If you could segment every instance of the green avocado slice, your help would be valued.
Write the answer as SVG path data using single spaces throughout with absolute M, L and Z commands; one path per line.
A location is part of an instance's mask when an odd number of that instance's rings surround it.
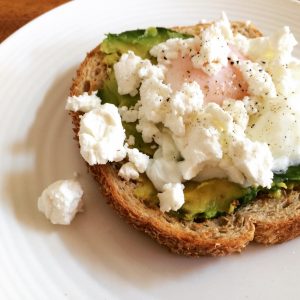
M 185 204 L 176 212 L 171 212 L 171 214 L 186 220 L 192 220 L 201 218 L 203 219 L 212 218 L 223 213 L 232 213 L 238 205 L 247 203 L 257 196 L 257 190 L 254 188 L 244 188 L 237 184 L 224 179 L 213 179 L 202 182 L 189 181 L 184 183 L 184 190 Z M 151 181 L 147 177 L 146 175 L 141 175 L 134 192 L 134 195 L 144 201 L 149 206 L 159 206 L 159 200 L 157 196 L 157 192 Z
M 134 52 L 137 55 L 144 59 L 147 58 L 152 60 L 154 58 L 150 55 L 149 51 L 152 47 L 167 40 L 171 38 L 186 38 L 191 37 L 191 35 L 185 34 L 180 33 L 172 30 L 160 27 L 151 27 L 147 29 L 140 29 L 136 30 L 128 31 L 118 34 L 108 34 L 106 39 L 102 42 L 100 46 L 100 50 L 107 55 L 105 59 L 107 64 L 110 65 L 114 64 L 118 60 L 122 53 L 124 53 L 130 50 Z
M 249 196 L 251 192 L 251 188 L 243 188 L 238 184 L 230 182 L 226 179 L 212 179 L 200 183 L 191 181 L 187 182 L 184 190 L 185 202 L 179 212 L 185 220 L 193 220 L 199 218 L 211 218 L 221 213 L 232 213 L 240 203 L 239 200 L 246 196 Z M 252 196 L 256 195 L 253 192 Z

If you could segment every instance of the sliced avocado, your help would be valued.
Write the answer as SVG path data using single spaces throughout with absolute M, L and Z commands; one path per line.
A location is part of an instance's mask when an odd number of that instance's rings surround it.
M 106 79 L 103 84 L 102 89 L 98 90 L 97 95 L 102 99 L 102 103 L 110 103 L 115 105 L 119 107 L 125 106 L 129 107 L 135 105 L 136 103 L 139 99 L 139 95 L 137 95 L 133 97 L 128 94 L 126 95 L 120 95 L 118 92 L 118 88 L 114 73 L 112 70 L 108 70 L 109 73 L 107 78 Z
M 185 198 L 185 202 L 181 209 L 181 214 L 184 215 L 184 219 L 190 220 L 194 220 L 199 215 L 206 218 L 211 218 L 215 216 L 219 213 L 229 213 L 233 212 L 237 205 L 239 204 L 237 200 L 243 197 L 248 193 L 248 189 L 244 188 L 239 185 L 235 183 L 230 182 L 225 179 L 212 179 L 200 183 L 191 181 L 186 183 L 184 191 Z
M 212 218 L 224 213 L 232 213 L 238 206 L 246 204 L 256 198 L 259 192 L 268 194 L 276 199 L 281 197 L 282 189 L 289 190 L 299 187 L 300 181 L 300 177 L 298 177 L 300 166 L 295 167 L 290 167 L 287 172 L 277 177 L 278 173 L 274 175 L 275 178 L 273 183 L 271 189 L 268 189 L 260 187 L 252 187 L 244 188 L 238 184 L 231 182 L 226 179 L 214 179 L 205 181 L 200 183 L 192 181 L 184 182 L 185 187 L 184 191 L 185 201 L 184 205 L 177 212 L 171 211 L 170 214 L 182 219 L 191 221 L 196 219 L 205 219 Z M 135 191 L 135 195 L 149 204 L 158 206 L 159 202 L 156 189 L 146 175 L 143 175 L 137 185 Z
M 251 188 L 244 188 L 237 184 L 224 179 L 212 179 L 201 183 L 190 181 L 186 182 L 184 191 L 185 201 L 184 205 L 176 212 L 171 212 L 171 214 L 186 220 L 193 220 L 200 217 L 203 218 L 211 218 L 221 213 L 232 213 L 238 205 L 251 200 L 256 197 L 256 192 Z M 135 196 L 152 206 L 159 205 L 159 202 L 156 189 L 146 175 L 140 176 L 140 178 L 134 193 Z
M 159 200 L 157 195 L 157 191 L 152 183 L 149 179 L 145 174 L 140 174 L 140 176 L 136 185 L 136 187 L 134 190 L 134 195 L 138 198 L 140 199 L 149 206 L 158 206 L 159 204 Z
M 152 59 L 151 54 L 150 56 L 149 51 L 153 46 L 163 42 L 171 38 L 187 38 L 192 36 L 176 32 L 172 30 L 160 27 L 151 27 L 147 29 L 140 29 L 136 30 L 128 31 L 118 34 L 108 34 L 106 39 L 101 43 L 100 48 L 101 51 L 106 54 L 105 62 L 109 65 L 111 65 L 118 61 L 119 57 L 123 53 L 127 52 L 129 50 L 133 51 L 137 55 L 144 59 L 147 58 Z

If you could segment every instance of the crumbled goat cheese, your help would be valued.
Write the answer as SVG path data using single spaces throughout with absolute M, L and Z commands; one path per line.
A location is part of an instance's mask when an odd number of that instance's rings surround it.
M 139 173 L 143 173 L 146 171 L 149 161 L 149 156 L 141 152 L 136 148 L 132 148 L 134 149 L 127 148 L 127 152 L 129 161 L 133 163 L 138 171 Z
M 228 100 L 223 101 L 223 105 L 222 106 L 225 111 L 230 114 L 230 115 L 235 123 L 240 126 L 243 131 L 245 131 L 247 127 L 249 119 L 249 118 L 245 105 L 243 101 L 226 99 Z
M 259 101 L 261 100 L 254 97 L 249 97 L 247 96 L 243 98 L 242 101 L 243 102 L 248 115 L 250 116 L 255 114 L 259 111 L 261 102 Z
M 179 183 L 168 183 L 163 186 L 163 190 L 162 193 L 158 193 L 158 197 L 160 202 L 160 210 L 163 212 L 168 212 L 171 210 L 177 211 L 184 203 L 184 192 L 183 194 L 184 185 L 183 185 Z
M 46 188 L 38 199 L 38 209 L 54 224 L 69 225 L 73 219 L 77 212 L 79 212 L 82 206 L 82 201 L 83 191 L 81 186 L 79 182 L 75 180 L 60 180 L 53 183 Z
M 76 112 L 79 111 L 83 112 L 87 112 L 95 108 L 99 107 L 101 103 L 101 99 L 97 96 L 97 92 L 95 91 L 90 94 L 90 95 L 86 92 L 85 91 L 82 95 L 76 96 L 72 96 L 68 97 L 66 104 L 65 109 L 68 110 Z
M 153 141 L 153 139 L 154 139 L 160 135 L 160 132 L 156 125 L 152 122 L 150 122 L 146 120 L 143 118 L 141 118 L 136 126 L 137 131 L 142 133 L 142 138 L 145 143 L 149 143 Z
M 135 107 L 130 107 L 128 110 L 128 107 L 124 106 L 123 106 L 119 108 L 119 113 L 122 119 L 122 121 L 124 121 L 128 123 L 136 122 L 138 118 L 138 110 L 135 109 Z
M 249 44 L 248 49 L 245 53 L 251 60 L 256 62 L 265 61 L 265 62 L 279 57 L 283 58 L 285 60 L 291 60 L 293 48 L 298 44 L 294 36 L 290 31 L 289 26 L 285 26 L 270 36 L 254 38 L 255 39 L 248 39 Z
M 233 46 L 234 44 L 234 46 L 238 51 L 244 55 L 247 55 L 250 45 L 249 39 L 245 36 L 239 33 L 237 33 L 230 41 Z
M 239 171 L 243 177 L 238 182 L 237 178 L 231 177 L 229 172 L 229 179 L 233 181 L 241 184 L 245 186 L 251 186 L 262 185 L 260 186 L 271 188 L 273 174 L 271 170 L 273 163 L 273 158 L 270 149 L 266 143 L 257 142 L 253 142 L 249 139 L 246 138 L 238 139 L 236 135 L 232 135 L 232 136 L 228 141 L 228 155 L 231 159 L 231 165 L 235 167 L 237 171 Z
M 222 158 L 223 153 L 222 150 L 222 146 L 219 141 L 220 137 L 219 131 L 215 127 L 211 126 L 207 128 L 203 127 L 199 123 L 199 126 L 192 127 L 187 130 L 187 135 L 182 139 L 175 138 L 175 142 L 182 155 L 184 160 L 180 162 L 180 168 L 182 175 L 185 180 L 189 180 L 196 176 L 200 172 L 204 165 L 208 163 L 217 164 Z M 206 141 L 200 144 L 199 141 Z
M 131 180 L 131 179 L 135 180 L 139 178 L 139 173 L 137 169 L 133 163 L 132 162 L 128 162 L 124 164 L 123 164 L 119 170 L 118 175 L 127 181 Z
M 222 34 L 225 40 L 230 41 L 233 39 L 233 33 L 232 31 L 230 22 L 225 12 L 222 12 L 222 14 L 221 19 L 216 21 L 214 26 L 220 28 Z
M 152 65 L 152 64 L 149 60 L 145 59 L 147 60 L 143 60 L 140 66 L 140 68 L 138 72 L 138 74 L 141 79 L 145 79 L 149 78 L 154 77 L 160 80 L 163 80 L 165 75 L 164 73 L 166 69 L 165 68 L 163 65 Z
M 141 80 L 154 77 L 158 79 L 163 79 L 165 70 L 164 66 L 160 66 L 152 65 L 150 61 L 141 59 L 140 57 L 135 55 L 132 51 L 128 51 L 127 53 L 123 53 L 119 61 L 114 66 L 114 70 L 116 79 L 118 86 L 118 91 L 120 95 L 129 94 L 134 97 L 138 92 L 138 87 L 140 86 Z
M 166 100 L 170 97 L 171 93 L 171 89 L 169 85 L 164 84 L 162 81 L 155 77 L 151 77 L 143 81 L 140 88 L 140 98 L 141 96 L 140 104 L 141 104 L 139 112 L 143 116 L 149 121 L 156 123 L 162 122 L 164 117 L 164 112 L 166 105 Z
M 213 75 L 219 72 L 222 67 L 226 66 L 228 62 L 227 58 L 229 54 L 230 49 L 223 35 L 222 36 L 222 31 L 219 26 L 213 25 L 203 31 L 200 38 L 200 49 L 199 54 L 194 55 L 192 58 L 192 62 L 195 68 L 200 68 L 209 75 Z
M 80 152 L 83 157 L 90 165 L 101 164 L 106 164 L 107 162 L 120 161 L 126 157 L 126 151 L 124 147 L 125 134 L 117 107 L 114 105 L 106 103 L 98 108 L 92 110 L 82 116 L 80 123 L 79 138 Z
M 147 175 L 154 185 L 158 191 L 162 191 L 164 184 L 169 183 L 175 183 L 182 182 L 182 176 L 179 167 L 178 159 L 180 158 L 180 153 L 177 148 L 172 138 L 170 133 L 164 132 L 161 136 L 157 141 L 159 143 L 159 147 L 154 154 L 153 159 L 150 159 L 146 172 Z
M 248 90 L 250 95 L 257 96 L 273 98 L 276 97 L 276 89 L 272 79 L 271 75 L 264 70 L 260 64 L 256 63 L 247 60 L 245 61 L 241 61 L 237 66 L 242 73 L 248 84 Z
M 140 57 L 135 55 L 132 51 L 127 51 L 129 52 L 123 54 L 118 62 L 114 64 L 114 69 L 115 75 L 118 85 L 118 93 L 121 95 L 130 94 L 132 97 L 138 93 L 138 88 L 140 84 L 140 78 L 138 74 L 142 60 Z
M 150 54 L 155 57 L 157 57 L 157 60 L 160 65 L 167 65 L 171 63 L 170 61 L 173 60 L 177 59 L 180 52 L 185 52 L 181 54 L 185 54 L 186 50 L 191 46 L 194 41 L 194 39 L 189 39 L 171 38 L 164 42 L 154 46 L 154 47 L 150 49 Z
M 219 72 L 222 67 L 226 66 L 228 62 L 227 58 L 230 51 L 228 44 L 223 34 L 228 38 L 231 38 L 232 31 L 230 35 L 230 24 L 224 17 L 221 21 L 216 23 L 202 31 L 201 35 L 194 38 L 184 39 L 174 38 L 166 41 L 155 46 L 150 50 L 150 54 L 155 57 L 157 57 L 158 63 L 162 65 L 169 65 L 172 60 L 178 59 L 179 53 L 183 58 L 186 54 L 190 56 L 194 67 L 202 70 L 209 75 L 213 75 Z
M 177 92 L 170 98 L 168 102 L 170 109 L 166 114 L 164 123 L 166 127 L 170 128 L 173 133 L 179 136 L 184 135 L 185 131 L 185 122 L 187 117 L 192 113 L 197 111 L 201 109 L 203 104 L 203 94 L 199 85 L 196 81 L 189 83 L 184 83 L 181 89 Z

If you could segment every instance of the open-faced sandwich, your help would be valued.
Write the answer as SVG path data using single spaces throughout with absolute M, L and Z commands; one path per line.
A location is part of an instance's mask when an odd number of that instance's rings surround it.
M 194 256 L 207 255 L 224 255 L 240 251 L 251 241 L 266 244 L 280 243 L 300 235 L 300 104 L 300 63 L 291 53 L 297 42 L 288 27 L 281 28 L 269 37 L 265 37 L 249 22 L 229 22 L 224 13 L 221 19 L 212 23 L 168 29 L 151 27 L 145 30 L 128 31 L 118 34 L 108 34 L 101 44 L 89 53 L 77 71 L 66 106 L 73 120 L 75 136 L 79 143 L 81 154 L 109 202 L 117 212 L 136 228 L 143 231 L 175 253 Z

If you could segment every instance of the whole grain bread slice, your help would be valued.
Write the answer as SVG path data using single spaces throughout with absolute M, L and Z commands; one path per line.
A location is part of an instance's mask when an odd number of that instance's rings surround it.
M 184 255 L 197 256 L 205 255 L 222 256 L 243 250 L 250 241 L 266 244 L 272 244 L 286 241 L 300 235 L 300 199 L 298 190 L 286 193 L 279 199 L 265 197 L 257 199 L 250 204 L 237 210 L 234 214 L 220 217 L 200 223 L 184 221 L 161 212 L 158 208 L 149 207 L 140 199 L 134 196 L 135 183 L 122 180 L 118 175 L 118 166 L 114 164 L 88 166 L 95 179 L 99 184 L 110 205 L 124 218 L 137 229 L 145 232 L 162 245 L 166 246 L 173 252 Z M 74 79 L 70 91 L 71 96 L 94 91 L 100 89 L 107 75 L 107 68 L 103 61 L 104 54 L 96 46 L 86 57 L 80 66 Z M 260 32 L 253 25 L 240 22 L 232 22 L 232 28 L 234 33 L 238 32 L 250 38 L 261 36 Z M 198 24 L 193 26 L 175 27 L 173 29 L 180 32 L 196 35 L 210 24 Z M 78 140 L 80 113 L 69 112 L 72 118 L 75 139 Z

